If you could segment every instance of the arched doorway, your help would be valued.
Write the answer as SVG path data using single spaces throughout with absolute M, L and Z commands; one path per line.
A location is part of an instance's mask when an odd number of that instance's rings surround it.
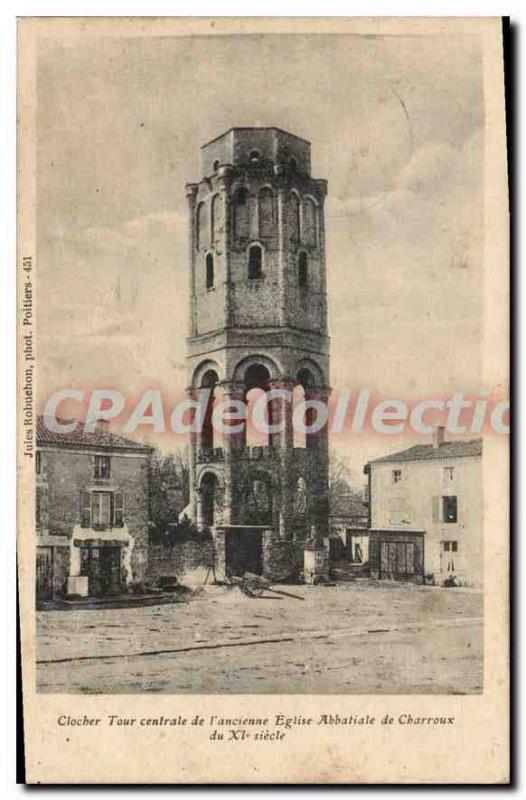
M 206 472 L 202 477 L 200 484 L 201 516 L 201 527 L 205 529 L 211 529 L 217 521 L 218 511 L 218 480 L 216 475 L 211 472 Z
M 206 403 L 206 407 L 203 414 L 203 422 L 200 440 L 200 448 L 205 454 L 210 452 L 215 447 L 212 419 L 216 387 L 219 380 L 217 373 L 212 369 L 208 369 L 204 374 L 201 380 L 202 397 Z

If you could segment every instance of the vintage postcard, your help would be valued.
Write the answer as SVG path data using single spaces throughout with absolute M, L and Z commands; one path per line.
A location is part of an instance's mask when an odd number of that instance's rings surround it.
M 346 19 L 24 18 L 19 21 L 19 249 L 18 253 L 19 501 L 18 551 L 27 782 L 200 784 L 507 783 L 509 779 L 509 360 L 509 232 L 502 20 L 496 18 Z

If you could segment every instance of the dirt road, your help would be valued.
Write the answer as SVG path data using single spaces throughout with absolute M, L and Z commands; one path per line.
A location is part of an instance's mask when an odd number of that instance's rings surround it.
M 190 603 L 117 610 L 50 611 L 38 613 L 38 683 L 40 692 L 125 693 L 153 692 L 176 693 L 314 693 L 321 694 L 476 693 L 482 690 L 482 593 L 468 590 L 442 590 L 398 584 L 385 585 L 347 584 L 333 587 L 293 587 L 292 591 L 305 597 L 305 603 L 285 598 L 249 599 L 236 588 L 208 587 Z

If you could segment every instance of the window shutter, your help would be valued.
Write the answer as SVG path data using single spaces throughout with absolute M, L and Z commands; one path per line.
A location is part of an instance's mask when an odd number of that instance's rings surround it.
M 451 515 L 454 522 L 458 522 L 458 503 L 457 496 L 452 496 L 451 499 Z
M 80 507 L 81 527 L 87 528 L 91 528 L 91 497 L 89 492 L 80 492 Z
M 122 492 L 116 492 L 113 497 L 114 497 L 114 527 L 123 527 L 124 523 L 124 496 Z
M 440 496 L 432 496 L 432 520 L 435 524 L 440 522 Z

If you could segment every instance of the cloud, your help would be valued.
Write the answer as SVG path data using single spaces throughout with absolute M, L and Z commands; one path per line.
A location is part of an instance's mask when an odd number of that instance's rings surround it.
M 459 147 L 454 147 L 448 143 L 437 141 L 430 142 L 419 148 L 413 155 L 409 162 L 400 172 L 395 181 L 395 188 L 402 189 L 407 189 L 419 195 L 427 196 L 440 191 L 446 186 L 472 187 L 475 181 L 479 181 L 481 174 L 480 169 L 482 165 L 482 132 L 477 130 Z
M 132 247 L 140 247 L 144 249 L 152 244 L 162 244 L 165 237 L 177 237 L 184 242 L 187 220 L 182 214 L 175 212 L 161 211 L 159 212 L 152 212 L 126 220 L 113 226 L 94 226 L 77 231 L 73 237 L 81 249 L 94 248 L 100 252 L 106 251 L 124 254 Z

